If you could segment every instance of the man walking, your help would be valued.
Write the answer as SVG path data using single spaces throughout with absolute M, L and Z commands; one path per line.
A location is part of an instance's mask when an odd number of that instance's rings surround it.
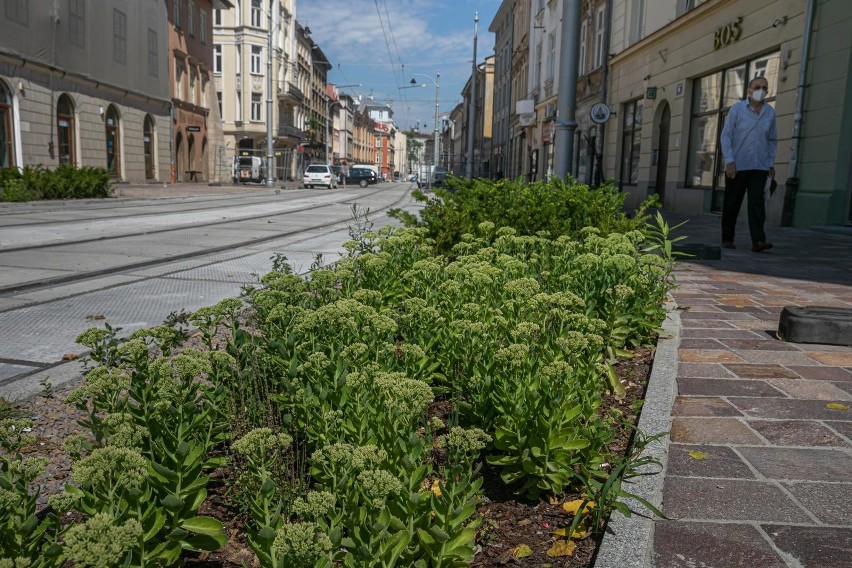
M 764 190 L 768 176 L 775 178 L 774 163 L 777 146 L 775 110 L 763 101 L 768 93 L 768 80 L 763 77 L 755 77 L 748 83 L 747 98 L 731 106 L 721 136 L 721 144 L 725 165 L 726 182 L 722 218 L 722 247 L 730 249 L 736 248 L 734 241 L 736 223 L 743 199 L 747 195 L 747 209 L 749 229 L 752 242 L 752 251 L 761 252 L 772 248 L 772 243 L 767 242 L 764 230 L 765 217 Z
M 340 169 L 340 176 L 343 188 L 345 188 L 347 179 L 349 176 L 349 169 L 346 161 L 342 161 Z

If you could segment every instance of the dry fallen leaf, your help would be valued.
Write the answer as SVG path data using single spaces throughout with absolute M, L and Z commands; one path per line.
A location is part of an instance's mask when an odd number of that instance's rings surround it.
M 696 460 L 701 460 L 706 458 L 707 457 L 707 453 L 699 451 L 692 450 L 688 452 L 687 452 L 690 457 Z
M 571 535 L 571 538 L 576 539 L 582 539 L 586 537 L 587 533 L 585 529 L 581 523 L 574 531 Z M 567 537 L 568 535 L 568 527 L 564 527 L 556 530 L 551 533 L 556 536 Z
M 67 353 L 63 355 L 62 354 L 61 360 L 66 361 L 70 361 L 78 359 L 78 355 L 74 353 Z
M 566 540 L 557 540 L 554 544 L 546 553 L 548 557 L 553 557 L 572 556 L 576 548 L 575 542 Z
M 577 500 L 570 501 L 563 504 L 563 510 L 569 513 L 576 514 L 578 510 L 583 504 L 583 499 L 575 499 Z M 586 503 L 582 513 L 586 513 L 594 509 L 595 505 L 594 501 L 590 501 Z
M 523 544 L 513 549 L 511 552 L 512 557 L 519 559 L 531 556 L 532 552 L 531 548 L 527 545 Z
M 839 403 L 834 402 L 826 404 L 826 408 L 830 409 L 831 410 L 839 410 L 844 411 L 849 409 L 849 406 Z
M 519 521 L 518 525 L 521 526 L 526 526 L 530 524 L 532 520 L 528 519 L 524 519 L 520 521 Z
M 87 320 L 92 321 L 104 320 L 106 316 L 99 314 L 95 315 L 88 315 L 84 318 Z

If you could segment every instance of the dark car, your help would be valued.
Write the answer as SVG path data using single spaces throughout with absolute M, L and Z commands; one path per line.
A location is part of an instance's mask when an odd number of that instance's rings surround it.
M 364 168 L 350 168 L 348 177 L 347 178 L 347 183 L 358 184 L 360 187 L 364 188 L 372 184 L 376 184 L 378 180 L 375 173 L 371 170 Z

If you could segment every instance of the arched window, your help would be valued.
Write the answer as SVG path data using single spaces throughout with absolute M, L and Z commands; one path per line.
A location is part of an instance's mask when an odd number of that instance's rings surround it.
M 111 104 L 107 110 L 105 124 L 106 141 L 107 169 L 113 177 L 120 177 L 120 154 L 119 117 L 117 109 Z
M 155 139 L 154 138 L 154 123 L 153 119 L 150 115 L 146 115 L 143 126 L 143 140 L 145 164 L 145 171 L 146 179 L 154 179 L 156 176 L 154 160 Z
M 57 117 L 58 151 L 59 164 L 75 164 L 75 132 L 74 109 L 72 101 L 68 95 L 63 94 L 58 100 L 56 113 Z
M 13 166 L 13 146 L 12 113 L 12 98 L 5 84 L 0 80 L 0 168 L 8 168 Z

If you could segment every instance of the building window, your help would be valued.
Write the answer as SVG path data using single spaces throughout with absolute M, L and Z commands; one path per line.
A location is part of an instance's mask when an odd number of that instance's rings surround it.
M 63 94 L 59 99 L 57 103 L 57 123 L 58 155 L 59 163 L 75 165 L 75 147 L 74 143 L 75 131 L 74 111 L 72 101 L 68 95 Z
M 13 132 L 12 125 L 12 98 L 4 82 L 0 79 L 0 169 L 5 168 L 9 168 L 13 166 L 13 149 L 14 145 L 12 136 Z
M 214 73 L 222 73 L 222 44 L 213 44 L 213 69 Z
M 536 60 L 535 75 L 534 82 L 536 87 L 541 87 L 542 71 L 542 46 L 540 42 L 536 47 Z
M 85 48 L 85 0 L 69 0 L 68 40 L 70 44 L 81 48 Z
M 586 71 L 586 51 L 587 47 L 588 25 L 588 21 L 583 21 L 580 29 L 579 46 L 578 69 L 578 76 L 584 75 Z
M 114 105 L 110 105 L 107 110 L 105 123 L 106 145 L 107 169 L 110 174 L 114 177 L 120 177 L 120 155 L 119 116 L 117 110 Z
M 182 0 L 173 0 L 173 20 L 174 26 L 178 29 L 182 29 L 182 22 L 181 18 L 182 12 Z
M 114 35 L 113 42 L 113 49 L 114 61 L 121 64 L 126 64 L 127 60 L 127 19 L 126 14 L 114 8 L 114 14 L 113 31 Z
M 197 79 L 197 75 L 193 67 L 190 71 L 189 90 L 189 101 L 193 104 L 198 104 L 197 97 L 196 83 Z
M 604 8 L 599 8 L 596 13 L 595 18 L 595 48 L 593 66 L 593 70 L 601 66 L 603 62 L 605 46 L 604 45 Z
M 645 0 L 633 0 L 631 15 L 630 40 L 631 45 L 641 40 L 644 34 Z
M 183 93 L 183 80 L 184 68 L 181 63 L 176 63 L 175 68 L 175 97 L 178 99 L 182 99 Z
M 638 183 L 641 142 L 642 112 L 643 107 L 641 99 L 624 104 L 623 118 L 622 152 L 621 185 L 634 185 Z
M 555 68 L 556 49 L 555 34 L 551 33 L 548 37 L 548 57 L 547 72 L 546 76 L 547 80 L 552 82 L 554 78 Z
M 143 125 L 143 143 L 144 153 L 145 171 L 146 179 L 155 179 L 155 174 L 154 153 L 156 149 L 154 132 L 155 132 L 153 119 L 150 115 L 146 115 Z
M 765 77 L 768 81 L 770 97 L 766 100 L 772 101 L 777 90 L 780 61 L 780 54 L 775 52 L 693 80 L 693 87 L 686 186 L 714 190 L 711 209 L 715 211 L 721 210 L 724 185 L 724 167 L 719 139 L 730 107 L 746 97 L 748 81 L 756 77 Z
M 262 7 L 262 0 L 252 0 L 251 7 L 251 25 L 258 28 L 262 27 L 263 12 Z
M 223 119 L 223 94 L 221 91 L 217 91 L 216 95 L 217 101 L 217 105 L 220 119 Z
M 235 121 L 242 121 L 243 112 L 242 111 L 242 99 L 240 91 L 236 91 L 235 96 L 236 107 L 235 105 L 236 114 Z
M 207 44 L 207 14 L 204 10 L 199 10 L 199 30 L 200 42 L 203 46 Z
M 241 49 L 241 45 L 237 44 L 236 46 L 236 61 L 235 59 L 236 74 L 239 75 L 241 74 L 242 64 L 241 54 L 242 50 Z
M 262 47 L 258 46 L 251 46 L 251 54 L 250 65 L 251 73 L 256 74 L 260 74 L 262 65 L 261 66 Z
M 5 15 L 7 19 L 17 24 L 24 26 L 28 26 L 29 12 L 29 2 L 32 0 L 5 0 Z
M 251 93 L 251 121 L 262 121 L 262 93 Z
M 213 12 L 213 24 L 216 26 L 222 26 L 222 10 L 220 9 L 214 9 Z
M 187 24 L 188 32 L 191 37 L 195 37 L 195 30 L 194 21 L 195 7 L 194 3 L 190 1 L 187 5 Z
M 148 74 L 153 77 L 158 77 L 158 41 L 157 32 L 149 28 L 148 31 Z

